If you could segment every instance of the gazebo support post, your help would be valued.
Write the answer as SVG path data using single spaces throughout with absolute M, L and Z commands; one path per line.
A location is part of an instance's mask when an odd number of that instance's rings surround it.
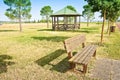
M 57 16 L 57 28 L 59 31 L 60 26 L 59 28 L 59 18 Z
M 78 29 L 80 29 L 80 27 L 81 17 L 79 15 L 79 25 Z
M 74 18 L 74 29 L 76 29 L 77 28 L 76 23 L 77 23 L 76 16 Z
M 54 15 L 54 23 L 53 30 L 56 30 L 56 18 L 55 20 L 56 17 Z
M 53 25 L 54 21 L 53 20 L 53 16 L 52 19 L 52 28 L 53 30 Z
M 69 25 L 68 24 L 68 17 L 66 15 L 66 29 L 67 29 Z
M 66 16 L 64 16 L 64 25 L 63 23 L 64 30 L 67 30 L 66 23 L 67 25 L 66 20 Z

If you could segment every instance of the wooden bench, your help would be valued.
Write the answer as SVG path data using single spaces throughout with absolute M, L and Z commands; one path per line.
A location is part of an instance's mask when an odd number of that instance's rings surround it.
M 85 35 L 77 35 L 77 36 L 67 39 L 64 41 L 64 46 L 68 54 L 68 57 L 71 59 L 69 60 L 71 68 L 74 69 L 77 63 L 78 64 L 79 64 L 83 66 L 83 73 L 86 73 L 87 69 L 88 62 L 89 62 L 92 56 L 94 56 L 95 58 L 96 54 L 96 46 L 94 45 L 85 46 L 85 39 L 86 41 Z M 82 45 L 82 49 L 81 50 L 77 52 L 78 53 L 73 56 L 73 51 L 77 48 L 78 48 L 81 43 Z

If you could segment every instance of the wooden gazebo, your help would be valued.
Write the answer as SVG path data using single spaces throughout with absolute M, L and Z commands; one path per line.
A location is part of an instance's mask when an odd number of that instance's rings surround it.
M 52 19 L 52 29 L 55 30 L 70 30 L 79 29 L 80 27 L 80 16 L 82 16 L 78 13 L 69 9 L 69 8 L 66 7 L 62 9 L 55 13 L 51 15 Z

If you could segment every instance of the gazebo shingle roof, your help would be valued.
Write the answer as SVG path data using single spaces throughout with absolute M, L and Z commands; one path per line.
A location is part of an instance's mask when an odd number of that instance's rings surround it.
M 60 10 L 55 13 L 54 13 L 50 16 L 80 16 L 80 14 L 79 13 L 69 9 L 70 8 L 65 7 L 64 8 Z

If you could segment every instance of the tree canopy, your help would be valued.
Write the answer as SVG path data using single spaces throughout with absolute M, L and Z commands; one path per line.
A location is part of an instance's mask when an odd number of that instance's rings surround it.
M 89 26 L 90 19 L 91 20 L 95 19 L 94 18 L 94 12 L 92 11 L 92 7 L 89 5 L 85 5 L 84 7 L 83 5 L 84 11 L 83 10 L 82 15 L 87 21 L 87 26 Z
M 6 5 L 10 7 L 7 9 L 6 10 L 5 15 L 9 18 L 13 20 L 14 19 L 18 19 L 19 21 L 20 27 L 20 31 L 22 31 L 21 20 L 22 19 L 30 19 L 31 17 L 30 10 L 31 12 L 31 4 L 30 0 L 3 0 Z
M 40 14 L 43 18 L 45 15 L 47 22 L 47 27 L 49 27 L 49 17 L 51 13 L 52 15 L 53 11 L 50 6 L 45 6 L 40 10 Z
M 67 9 L 68 8 L 73 11 L 77 12 L 77 11 L 73 6 L 69 5 L 67 5 Z

